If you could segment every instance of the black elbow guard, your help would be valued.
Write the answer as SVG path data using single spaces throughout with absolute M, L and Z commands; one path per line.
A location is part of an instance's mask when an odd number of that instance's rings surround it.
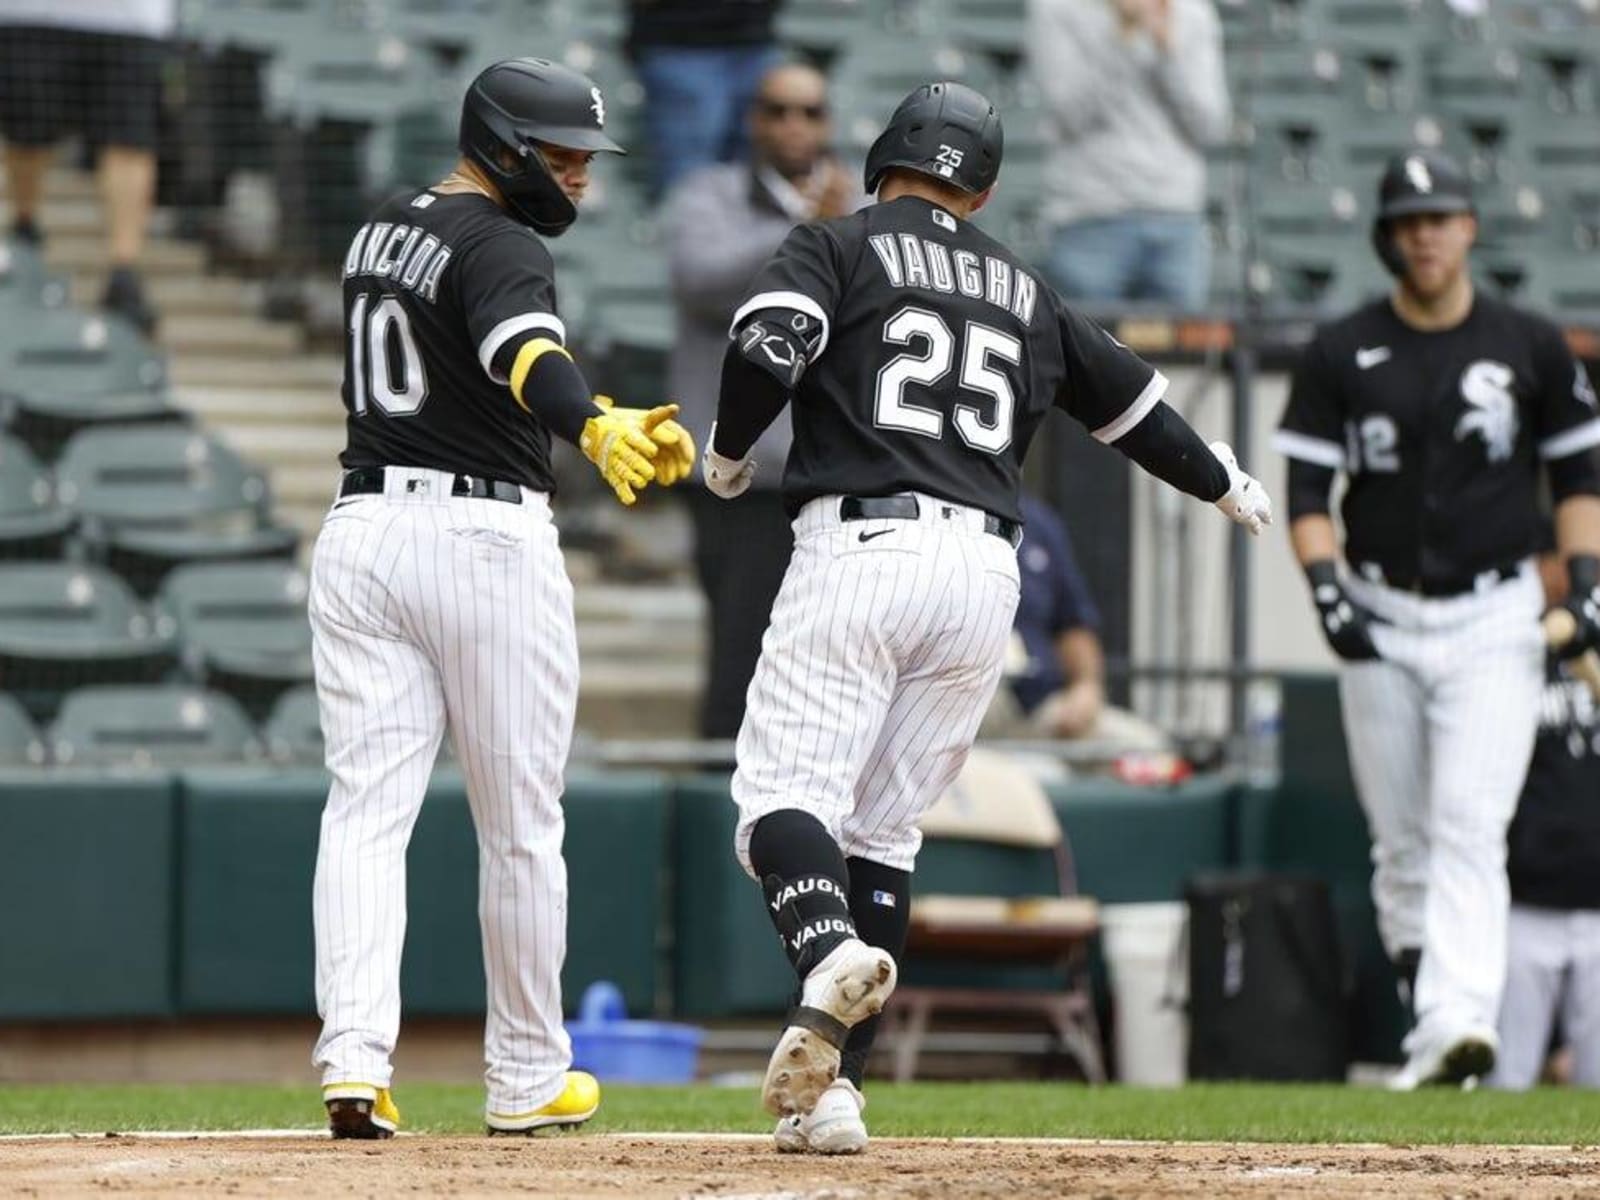
M 1330 511 L 1330 496 L 1336 473 L 1333 468 L 1296 459 L 1289 459 L 1287 478 L 1288 508 L 1291 521 L 1307 515 L 1328 515 Z
M 822 326 L 810 316 L 791 309 L 764 309 L 745 323 L 734 335 L 739 354 L 752 365 L 770 375 L 786 388 L 793 390 L 801 379 L 820 345 Z
M 1600 495 L 1600 463 L 1597 459 L 1597 452 L 1591 449 L 1548 461 L 1546 467 L 1553 499 L 1558 502 L 1576 495 Z

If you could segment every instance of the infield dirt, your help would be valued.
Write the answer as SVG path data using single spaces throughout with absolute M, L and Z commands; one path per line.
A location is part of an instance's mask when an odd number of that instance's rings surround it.
M 43 1196 L 170 1195 L 261 1197 L 328 1195 L 570 1196 L 591 1197 L 739 1197 L 744 1200 L 845 1200 L 856 1197 L 1061 1197 L 1324 1196 L 1516 1196 L 1520 1200 L 1600 1194 L 1600 1150 L 1584 1147 L 1397 1147 L 883 1139 L 855 1160 L 777 1155 L 765 1140 L 653 1138 L 647 1135 L 575 1135 L 527 1140 L 416 1136 L 385 1143 L 333 1143 L 321 1138 L 158 1139 L 120 1135 L 0 1143 L 0 1193 Z

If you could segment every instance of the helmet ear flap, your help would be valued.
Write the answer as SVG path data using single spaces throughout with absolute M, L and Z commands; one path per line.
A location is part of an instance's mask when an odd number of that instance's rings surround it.
M 1398 248 L 1388 221 L 1380 218 L 1374 220 L 1371 229 L 1371 241 L 1377 256 L 1393 277 L 1400 278 L 1404 276 L 1406 269 L 1406 263 Z

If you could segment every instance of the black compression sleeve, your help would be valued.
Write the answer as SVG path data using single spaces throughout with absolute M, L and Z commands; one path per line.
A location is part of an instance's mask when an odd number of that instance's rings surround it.
M 536 359 L 523 382 L 519 402 L 555 435 L 572 444 L 578 444 L 585 423 L 600 412 L 593 401 L 591 389 L 581 371 L 571 359 L 562 353 L 547 351 Z
M 740 353 L 736 342 L 730 342 L 723 359 L 715 441 L 711 449 L 730 459 L 743 459 L 759 437 L 777 417 L 789 400 L 789 391 L 777 378 L 753 364 Z
M 1287 471 L 1288 511 L 1291 522 L 1305 515 L 1327 515 L 1330 511 L 1330 495 L 1335 474 L 1334 468 L 1290 458 Z
M 1557 502 L 1576 495 L 1600 495 L 1600 463 L 1594 450 L 1588 450 L 1551 460 L 1546 464 L 1553 499 Z
M 1227 493 L 1229 484 L 1226 469 L 1194 430 L 1164 402 L 1158 402 L 1136 426 L 1112 445 L 1151 474 L 1180 490 L 1199 499 L 1214 502 Z

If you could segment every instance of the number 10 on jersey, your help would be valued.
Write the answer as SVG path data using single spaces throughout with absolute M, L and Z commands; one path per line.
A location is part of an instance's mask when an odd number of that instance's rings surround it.
M 426 373 L 411 330 L 408 317 L 397 296 L 379 296 L 375 305 L 370 294 L 362 291 L 351 302 L 348 328 L 351 339 L 347 361 L 352 410 L 355 416 L 366 415 L 369 400 L 390 417 L 415 414 L 428 397 Z

